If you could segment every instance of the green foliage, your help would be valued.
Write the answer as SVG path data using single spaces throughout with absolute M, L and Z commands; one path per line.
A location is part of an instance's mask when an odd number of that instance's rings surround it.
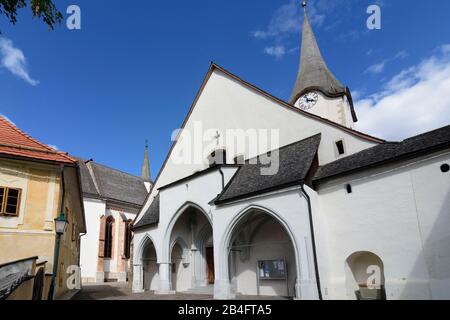
M 11 24 L 16 24 L 17 20 L 17 10 L 21 9 L 26 7 L 28 2 L 34 17 L 37 17 L 47 24 L 50 29 L 54 28 L 55 24 L 59 23 L 63 20 L 63 16 L 58 10 L 51 0 L 0 0 L 0 15 L 4 15 L 8 19 Z

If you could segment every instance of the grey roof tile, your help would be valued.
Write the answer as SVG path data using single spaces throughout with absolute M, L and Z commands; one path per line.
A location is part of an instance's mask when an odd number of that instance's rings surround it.
M 82 182 L 83 193 L 100 197 L 115 201 L 122 202 L 138 206 L 142 205 L 147 195 L 147 191 L 143 179 L 108 167 L 91 161 L 91 165 L 94 176 L 93 178 L 88 168 L 83 159 L 79 159 L 79 163 Z M 94 178 L 98 187 L 98 192 L 95 186 Z
M 150 226 L 158 223 L 159 222 L 160 212 L 160 194 L 158 193 L 149 207 L 142 217 L 133 227 L 133 229 L 135 229 Z
M 319 134 L 303 140 L 289 145 L 279 149 L 279 169 L 277 173 L 273 175 L 262 175 L 260 169 L 267 166 L 258 161 L 258 164 L 251 164 L 251 160 L 248 160 L 245 165 L 241 166 L 214 203 L 218 204 L 262 193 L 285 186 L 291 185 L 296 183 L 300 184 L 306 177 L 310 169 L 317 152 L 321 139 L 321 135 Z
M 77 158 L 80 170 L 82 189 L 83 193 L 89 194 L 92 195 L 99 196 L 99 194 L 97 190 L 96 189 L 94 182 L 87 166 L 84 159 L 78 158 Z
M 320 167 L 316 173 L 314 179 L 315 183 L 321 180 L 327 179 L 357 170 L 361 170 L 365 168 L 404 158 L 445 147 L 449 147 L 450 143 L 450 125 L 445 127 L 429 132 L 407 139 L 401 142 L 387 142 L 341 159 Z
M 100 193 L 104 197 L 110 199 L 138 205 L 142 205 L 146 197 L 147 193 L 144 182 L 141 178 L 116 170 L 93 162 L 94 173 Z

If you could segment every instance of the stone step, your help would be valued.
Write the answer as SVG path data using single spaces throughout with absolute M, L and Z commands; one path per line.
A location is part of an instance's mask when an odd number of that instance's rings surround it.
M 207 285 L 209 286 L 193 288 L 188 290 L 182 293 L 190 294 L 207 295 L 213 295 L 214 293 L 214 286 L 212 285 Z

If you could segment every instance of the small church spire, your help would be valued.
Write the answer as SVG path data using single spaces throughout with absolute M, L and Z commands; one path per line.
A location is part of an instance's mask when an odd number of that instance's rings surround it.
M 150 167 L 148 151 L 148 141 L 146 140 L 144 157 L 144 161 L 142 166 L 141 175 L 142 179 L 146 182 L 151 182 L 151 178 Z
M 301 49 L 300 66 L 297 79 L 291 96 L 290 103 L 295 104 L 298 99 L 305 93 L 310 90 L 320 90 L 324 95 L 333 96 L 342 95 L 347 93 L 346 87 L 343 86 L 334 76 L 327 66 L 322 56 L 308 18 L 306 9 L 307 5 L 307 1 L 302 1 L 302 6 L 304 10 L 304 18 L 302 34 L 302 42 Z

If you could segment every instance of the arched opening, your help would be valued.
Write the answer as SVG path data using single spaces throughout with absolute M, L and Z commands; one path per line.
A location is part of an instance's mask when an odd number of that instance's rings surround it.
M 144 245 L 142 253 L 142 261 L 143 283 L 143 289 L 146 291 L 154 291 L 158 290 L 159 279 L 158 274 L 157 254 L 153 242 L 149 239 L 147 239 Z
M 354 253 L 347 258 L 346 263 L 346 274 L 347 288 L 350 295 L 359 300 L 386 300 L 385 286 L 384 265 L 380 257 L 373 253 L 365 251 Z
M 231 232 L 228 248 L 228 267 L 231 286 L 231 290 L 239 295 L 277 296 L 284 297 L 295 297 L 295 286 L 297 274 L 295 247 L 289 234 L 281 223 L 270 214 L 260 209 L 251 209 L 245 213 L 235 225 Z
M 208 217 L 204 211 L 199 207 L 193 204 L 186 204 L 175 217 L 173 222 L 168 230 L 168 243 L 171 243 L 169 255 L 172 269 L 171 272 L 171 280 L 172 290 L 177 291 L 190 291 L 194 293 L 212 294 L 214 281 L 215 277 L 214 272 L 214 259 L 212 245 L 212 227 Z
M 171 274 L 172 284 L 173 290 L 177 292 L 184 291 L 188 290 L 190 288 L 191 276 L 189 270 L 189 263 L 187 255 L 189 255 L 189 251 L 184 244 L 185 244 L 183 240 L 178 240 L 180 241 L 176 241 L 172 247 L 171 260 Z

